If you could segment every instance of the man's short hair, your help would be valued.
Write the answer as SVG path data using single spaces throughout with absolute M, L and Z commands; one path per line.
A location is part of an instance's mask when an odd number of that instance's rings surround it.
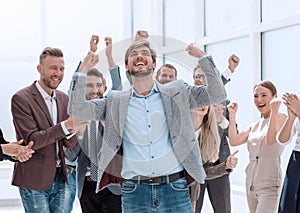
M 47 47 L 45 48 L 44 49 L 40 55 L 39 59 L 39 63 L 42 64 L 43 60 L 48 56 L 61 57 L 63 57 L 63 52 L 58 48 Z
M 89 70 L 88 69 L 87 76 L 95 76 L 101 78 L 102 80 L 103 85 L 106 86 L 106 81 L 103 75 L 98 69 L 94 68 L 93 68 Z
M 126 66 L 128 63 L 128 59 L 129 55 L 132 51 L 133 50 L 140 47 L 146 47 L 150 50 L 152 59 L 155 64 L 156 60 L 156 54 L 155 50 L 151 49 L 149 41 L 145 40 L 146 39 L 142 39 L 140 40 L 134 41 L 129 47 L 126 52 L 125 55 L 125 62 Z
M 175 77 L 177 77 L 177 70 L 173 65 L 169 64 L 165 64 L 163 65 L 159 68 L 157 72 L 157 76 L 159 76 L 162 68 L 166 67 L 174 70 L 175 72 Z

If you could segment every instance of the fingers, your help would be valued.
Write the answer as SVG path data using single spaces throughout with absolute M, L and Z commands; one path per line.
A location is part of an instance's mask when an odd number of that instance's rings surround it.
M 27 146 L 25 146 L 20 149 L 19 150 L 16 156 L 15 156 L 20 162 L 24 162 L 28 160 L 32 157 L 32 153 L 35 151 L 32 150 L 27 148 Z
M 237 111 L 238 107 L 238 103 L 236 102 L 232 102 L 228 105 L 227 106 L 227 107 L 230 112 Z
M 31 154 L 32 154 L 36 151 L 32 150 L 32 147 L 34 143 L 33 141 L 30 141 L 26 147 L 29 149 Z
M 23 139 L 20 140 L 16 142 L 12 142 L 15 144 L 21 145 L 23 143 Z
M 229 156 L 226 161 L 226 169 L 232 169 L 236 167 L 238 162 L 238 158 L 234 156 L 240 151 L 238 150 L 237 150 Z
M 105 41 L 106 46 L 108 46 L 112 45 L 112 38 L 110 37 L 105 37 L 104 41 Z
M 95 52 L 97 51 L 97 45 L 99 41 L 99 36 L 95 35 L 92 35 L 91 39 L 90 40 L 90 51 Z
M 95 35 L 92 35 L 91 39 L 91 43 L 95 44 L 96 46 L 98 44 L 99 40 L 99 36 Z
M 238 150 L 237 150 L 233 152 L 230 156 L 234 156 L 240 151 Z
M 149 36 L 148 32 L 144 30 L 138 30 L 136 33 L 135 37 L 135 41 L 142 39 L 147 39 Z
M 239 57 L 234 54 L 230 56 L 230 59 L 235 63 L 239 63 L 240 60 Z
M 192 43 L 188 45 L 186 49 L 186 51 L 187 51 L 189 55 L 196 57 L 201 57 L 205 55 L 206 53 L 202 50 L 197 47 L 195 43 Z

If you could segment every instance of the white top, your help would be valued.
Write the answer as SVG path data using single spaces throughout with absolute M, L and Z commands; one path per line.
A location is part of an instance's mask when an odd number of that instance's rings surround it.
M 288 141 L 284 143 L 280 142 L 278 138 L 277 137 L 277 141 L 281 144 L 288 145 L 286 144 L 292 143 L 290 142 L 294 140 L 292 140 L 295 135 L 298 137 L 296 137 L 295 146 L 293 150 L 296 151 L 300 152 L 300 125 L 299 118 L 296 118 L 293 124 L 291 132 L 291 135 Z

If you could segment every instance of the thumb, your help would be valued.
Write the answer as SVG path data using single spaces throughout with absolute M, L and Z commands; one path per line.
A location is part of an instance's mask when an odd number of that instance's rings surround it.
M 249 128 L 245 131 L 248 133 L 250 133 L 251 129 L 251 127 L 247 127 Z
M 31 149 L 34 143 L 33 141 L 30 141 L 27 146 L 28 149 Z M 32 153 L 34 153 L 34 150 L 32 150 Z
M 16 142 L 13 143 L 15 144 L 21 145 L 23 143 L 23 139 L 20 140 Z

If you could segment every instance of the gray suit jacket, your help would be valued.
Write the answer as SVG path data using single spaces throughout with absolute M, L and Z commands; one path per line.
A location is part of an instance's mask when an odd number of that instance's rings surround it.
M 213 62 L 211 56 L 204 56 L 199 59 L 199 65 L 206 75 L 207 81 L 207 86 L 192 86 L 188 85 L 181 80 L 175 81 L 165 85 L 157 85 L 164 106 L 168 124 L 171 142 L 175 153 L 179 161 L 190 176 L 199 183 L 204 183 L 205 177 L 199 146 L 197 141 L 196 141 L 190 115 L 191 110 L 223 101 L 226 97 L 225 89 L 221 81 L 220 75 Z M 69 104 L 69 112 L 74 117 L 82 119 L 88 119 L 105 120 L 106 128 L 105 126 L 103 145 L 98 157 L 99 174 L 98 181 L 98 188 L 100 190 L 108 184 L 112 182 L 120 180 L 121 164 L 121 152 L 122 140 L 128 106 L 129 101 L 131 97 L 131 90 L 123 92 L 115 91 L 110 91 L 105 99 L 86 101 L 84 95 L 85 89 L 86 75 L 81 73 L 75 73 L 72 83 Z M 104 172 L 110 175 L 118 178 L 114 179 L 104 176 Z
M 77 192 L 78 198 L 80 198 L 82 194 L 83 187 L 87 170 L 87 167 L 91 165 L 89 165 L 90 159 L 96 166 L 97 164 L 97 159 L 91 159 L 86 155 L 87 153 L 89 140 L 88 139 L 88 135 L 86 131 L 83 137 L 83 139 L 78 141 L 78 143 L 75 147 L 68 149 L 65 150 L 66 158 L 72 162 L 73 161 L 77 160 L 76 177 L 77 175 Z M 111 70 L 110 69 L 110 74 L 112 81 L 112 86 L 111 90 L 122 90 L 122 84 L 120 74 L 119 67 L 117 67 Z M 97 144 L 97 147 L 93 147 L 93 151 L 100 152 L 101 147 L 103 139 L 103 128 L 104 128 L 101 123 L 102 122 L 99 122 L 98 131 L 99 144 Z M 119 186 L 115 185 L 109 185 L 108 188 L 111 192 L 118 195 L 121 194 L 121 190 Z

